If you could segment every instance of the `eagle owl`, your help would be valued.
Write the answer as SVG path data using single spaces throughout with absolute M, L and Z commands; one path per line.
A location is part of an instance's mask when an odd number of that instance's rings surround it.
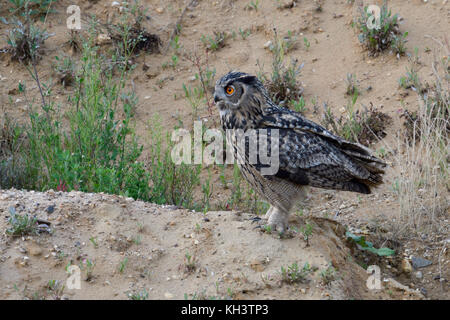
M 356 192 L 367 194 L 371 193 L 371 187 L 382 183 L 385 163 L 372 155 L 369 149 L 359 144 L 350 142 L 331 133 L 321 126 L 305 118 L 298 113 L 278 106 L 273 103 L 263 85 L 255 76 L 240 72 L 230 72 L 217 81 L 215 87 L 214 99 L 220 113 L 221 125 L 226 132 L 227 142 L 232 148 L 239 167 L 243 176 L 256 191 L 272 205 L 265 216 L 271 229 L 283 232 L 288 228 L 288 215 L 296 203 L 305 196 L 305 186 Z M 267 137 L 277 137 L 278 155 L 278 170 L 272 174 L 263 174 L 264 165 L 258 156 L 256 161 L 250 161 L 249 148 L 252 144 L 257 144 L 264 139 L 246 139 L 244 144 L 240 143 L 234 134 L 228 134 L 238 130 L 246 132 L 252 129 L 256 131 L 264 129 Z M 267 149 L 271 153 L 270 143 Z

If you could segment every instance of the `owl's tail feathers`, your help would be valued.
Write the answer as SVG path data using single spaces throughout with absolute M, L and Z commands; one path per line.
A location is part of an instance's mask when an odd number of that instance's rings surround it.
M 367 194 L 371 194 L 371 189 L 376 187 L 383 183 L 383 176 L 384 172 L 383 168 L 377 163 L 370 162 L 366 162 L 359 160 L 354 160 L 363 167 L 369 172 L 369 175 L 363 179 L 361 178 L 355 178 L 348 182 L 349 184 L 348 188 L 353 188 L 353 190 L 348 190 Z
M 356 182 L 364 184 L 370 187 L 375 187 L 384 182 L 382 177 L 385 172 L 385 169 L 387 165 L 384 161 L 372 155 L 370 149 L 366 148 L 366 147 L 356 143 L 352 143 L 346 142 L 343 146 L 341 150 L 346 154 L 352 158 L 357 164 L 366 169 L 369 173 L 369 175 L 363 179 L 356 179 Z
M 353 179 L 353 180 L 346 182 L 342 183 L 342 190 L 346 191 L 359 192 L 357 193 L 370 194 L 371 192 L 371 190 L 369 186 L 363 182 L 356 179 Z
M 365 167 L 367 169 L 372 173 L 384 173 L 384 169 L 387 165 L 385 162 L 378 158 L 367 153 L 361 153 L 357 151 L 353 150 L 348 150 L 344 149 L 343 152 L 352 158 L 361 165 Z
M 372 155 L 370 150 L 361 144 L 346 142 L 341 145 L 341 150 L 347 155 L 351 157 L 353 161 L 354 161 L 363 168 L 367 170 L 364 178 L 356 177 L 345 184 L 344 189 L 351 191 L 369 194 L 371 193 L 371 189 L 383 183 L 383 174 L 385 173 L 386 163 L 380 159 Z

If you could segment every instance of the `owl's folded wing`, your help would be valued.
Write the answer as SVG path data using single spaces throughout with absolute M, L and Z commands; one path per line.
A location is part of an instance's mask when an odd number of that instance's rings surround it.
M 266 109 L 259 127 L 263 127 L 284 129 L 290 129 L 299 132 L 309 132 L 319 136 L 337 146 L 341 151 L 355 159 L 373 167 L 372 170 L 378 170 L 378 172 L 384 172 L 383 168 L 385 168 L 387 164 L 378 158 L 372 155 L 371 150 L 361 144 L 350 142 L 342 138 L 335 135 L 318 124 L 303 117 L 298 113 L 284 108 L 272 107 Z
M 259 125 L 260 128 L 266 128 L 271 130 L 278 129 L 279 141 L 279 169 L 275 176 L 302 185 L 309 185 L 324 188 L 370 193 L 370 186 L 381 184 L 383 169 L 386 165 L 383 161 L 371 155 L 369 149 L 356 143 L 352 143 L 334 135 L 319 125 L 302 117 L 298 114 L 281 108 L 276 108 L 271 112 L 267 113 Z

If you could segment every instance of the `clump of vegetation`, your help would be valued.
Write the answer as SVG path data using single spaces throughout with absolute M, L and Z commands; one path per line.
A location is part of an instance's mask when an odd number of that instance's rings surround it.
M 271 53 L 272 51 L 272 70 L 269 78 L 262 70 L 260 73 L 260 79 L 265 85 L 272 100 L 277 104 L 287 107 L 292 107 L 293 103 L 300 100 L 303 90 L 299 81 L 298 82 L 298 77 L 303 66 L 303 64 L 299 65 L 297 60 L 292 60 L 288 67 L 284 63 L 285 55 L 290 48 L 292 48 L 291 45 L 287 45 L 286 41 L 278 38 L 276 30 L 274 30 L 274 38 L 272 42 Z
M 305 112 L 307 108 L 306 107 L 306 102 L 305 102 L 303 97 L 300 97 L 298 101 L 293 100 L 291 101 L 291 105 L 293 110 L 300 113 L 304 113 Z
M 415 91 L 422 91 L 421 84 L 416 70 L 414 66 L 410 67 L 412 68 L 407 68 L 406 71 L 406 75 L 399 78 L 399 86 L 405 89 L 411 89 Z
M 21 152 L 22 149 L 27 147 L 27 143 L 25 130 L 26 128 L 10 118 L 5 112 L 3 117 L 0 121 L 0 188 L 7 189 L 14 187 L 21 189 L 28 183 L 30 177 L 27 173 L 26 166 L 26 159 Z
M 356 75 L 349 73 L 347 73 L 346 81 L 347 83 L 346 95 L 352 96 L 357 95 L 359 95 L 358 80 L 357 82 Z
M 35 63 L 40 57 L 44 43 L 51 35 L 46 30 L 42 30 L 29 20 L 25 24 L 18 20 L 9 23 L 14 27 L 8 31 L 7 38 L 8 47 L 7 50 L 11 55 L 11 59 L 13 60 L 25 62 L 31 62 Z
M 226 41 L 228 37 L 226 33 L 222 31 L 214 31 L 212 37 L 208 35 L 207 36 L 203 35 L 201 36 L 201 40 L 206 49 L 210 51 L 216 51 L 224 47 L 226 43 Z
M 450 189 L 449 168 L 450 120 L 450 94 L 449 90 L 450 70 L 449 64 L 450 60 L 450 46 L 447 39 L 443 41 L 433 38 L 438 44 L 433 63 L 431 65 L 434 77 L 434 83 L 424 86 L 419 79 L 417 93 L 419 97 L 419 108 L 413 111 L 405 110 L 404 115 L 405 120 L 406 134 L 402 133 L 398 140 L 402 153 L 395 157 L 395 162 L 400 169 L 393 189 L 398 198 L 400 209 L 398 219 L 398 223 L 392 226 L 394 233 L 399 236 L 409 236 L 433 232 L 448 234 L 445 224 L 441 223 L 448 212 L 448 193 Z
M 324 108 L 325 109 L 322 122 L 325 127 L 332 130 L 336 134 L 343 137 L 347 140 L 353 142 L 357 142 L 367 146 L 376 141 L 385 137 L 386 135 L 385 129 L 392 120 L 390 116 L 378 110 L 371 104 L 369 108 L 364 108 L 362 111 L 358 110 L 355 111 L 355 107 L 357 96 L 355 93 L 352 100 L 347 104 L 345 114 L 337 118 L 333 113 L 330 108 L 325 105 Z
M 310 223 L 306 223 L 305 225 L 300 228 L 301 234 L 302 232 L 303 237 L 306 242 L 306 245 L 308 248 L 309 244 L 309 240 L 312 234 L 313 228 L 311 224 Z
M 393 40 L 391 44 L 391 47 L 394 52 L 397 56 L 398 59 L 401 56 L 405 55 L 406 51 L 406 47 L 405 45 L 407 41 L 408 32 L 404 32 L 403 34 L 396 35 Z
M 242 40 L 246 40 L 251 34 L 251 30 L 249 29 L 245 29 L 239 28 L 239 33 L 242 39 Z
M 119 265 L 118 270 L 121 274 L 124 272 L 126 267 L 128 263 L 128 258 L 126 257 L 121 261 L 120 261 Z
M 131 301 L 132 300 L 148 300 L 149 295 L 146 289 L 143 290 L 139 292 L 135 292 L 131 293 L 128 295 Z
M 249 4 L 248 4 L 243 8 L 246 10 L 253 10 L 258 11 L 259 7 L 259 0 L 251 0 Z
M 364 236 L 357 236 L 347 231 L 346 234 L 347 240 L 353 242 L 351 243 L 355 243 L 357 247 L 361 250 L 370 252 L 375 254 L 379 256 L 390 256 L 395 254 L 395 251 L 389 248 L 385 247 L 379 248 L 375 248 L 372 242 L 366 240 Z
M 47 291 L 52 295 L 55 300 L 59 300 L 62 298 L 65 288 L 64 282 L 59 280 L 49 280 L 46 286 Z
M 297 48 L 297 37 L 293 32 L 289 30 L 287 35 L 282 39 L 282 46 L 285 54 Z M 273 50 L 276 48 L 274 47 L 271 49 Z
M 331 263 L 330 263 L 327 268 L 321 271 L 320 274 L 322 284 L 327 285 L 328 285 L 333 281 L 336 279 L 336 270 L 332 265 Z
M 127 74 L 124 70 L 119 77 L 114 77 L 111 71 L 103 69 L 105 57 L 98 55 L 91 39 L 90 42 L 84 44 L 79 74 L 75 78 L 76 90 L 69 99 L 70 107 L 66 114 L 69 127 L 63 129 L 59 107 L 51 99 L 51 93 L 48 86 L 40 83 L 35 68 L 32 74 L 40 89 L 42 102 L 38 109 L 28 102 L 30 125 L 23 130 L 27 143 L 18 144 L 20 135 L 17 129 L 5 140 L 11 151 L 15 147 L 17 151 L 8 153 L 8 158 L 3 157 L 0 162 L 0 167 L 4 168 L 7 163 L 24 163 L 24 177 L 28 178 L 22 183 L 22 179 L 13 182 L 14 186 L 37 190 L 56 189 L 62 186 L 66 191 L 77 190 L 88 192 L 105 192 L 125 195 L 146 200 L 150 200 L 149 175 L 145 170 L 144 163 L 137 161 L 143 149 L 138 143 L 132 127 L 133 111 L 137 101 L 132 93 L 122 92 Z M 20 83 L 18 88 L 27 101 L 27 89 L 24 83 Z M 2 154 L 6 153 L 2 147 Z
M 56 56 L 56 58 L 55 56 L 56 62 L 53 66 L 53 70 L 54 69 L 58 76 L 59 80 L 63 87 L 71 86 L 75 82 L 76 78 L 76 66 L 74 61 L 69 57 L 65 57 L 65 58 L 61 60 L 60 58 Z
M 196 258 L 189 254 L 189 252 L 186 252 L 185 256 L 184 271 L 187 273 L 191 273 L 195 271 L 197 267 L 197 263 Z
M 36 234 L 38 231 L 38 227 L 37 218 L 33 217 L 26 213 L 22 215 L 17 214 L 14 207 L 10 207 L 9 210 L 10 218 L 9 216 L 8 223 L 12 226 L 6 230 L 6 234 L 13 236 L 21 236 L 29 234 Z
M 307 277 L 311 272 L 312 270 L 310 265 L 306 262 L 302 268 L 300 268 L 296 262 L 286 268 L 282 266 L 281 269 L 281 273 L 282 281 L 286 283 L 291 284 L 301 282 L 305 282 Z
M 80 35 L 78 31 L 71 29 L 69 33 L 69 39 L 66 43 L 66 44 L 70 49 L 73 53 L 78 52 L 82 50 L 82 40 Z
M 179 51 L 181 47 L 181 46 L 179 43 L 179 35 L 175 35 L 173 39 L 171 40 L 170 45 L 174 50 L 174 52 L 171 57 L 171 61 L 169 62 L 167 62 L 162 65 L 163 69 L 167 68 L 169 66 L 175 69 L 179 61 Z
M 189 208 L 193 208 L 194 204 L 194 199 L 193 195 L 195 186 L 200 182 L 199 178 L 201 165 L 188 164 L 184 163 L 177 165 L 172 161 L 171 153 L 174 143 L 168 134 L 163 136 L 161 127 L 157 119 L 153 124 L 150 130 L 151 140 L 151 145 L 149 161 L 150 180 L 152 181 L 149 197 L 151 201 L 160 204 L 174 204 L 178 206 Z
M 30 144 L 30 156 L 33 164 L 31 168 L 37 177 L 34 182 L 36 188 L 56 188 L 62 181 L 70 189 L 95 192 L 122 193 L 135 198 L 148 198 L 148 176 L 144 169 L 144 164 L 137 161 L 142 151 L 132 130 L 132 122 L 134 106 L 137 102 L 132 93 L 124 93 L 120 91 L 125 75 L 118 79 L 114 78 L 111 72 L 102 70 L 102 58 L 96 54 L 92 48 L 86 46 L 83 55 L 81 73 L 77 78 L 76 91 L 71 99 L 72 107 L 67 113 L 70 126 L 69 133 L 63 132 L 56 106 L 50 102 L 46 102 L 42 107 L 44 112 L 39 114 L 33 109 L 30 114 L 31 127 L 28 133 Z M 118 120 L 117 106 L 121 107 L 123 120 Z
M 90 281 L 92 280 L 93 276 L 93 272 L 95 265 L 95 264 L 92 260 L 88 259 L 84 259 L 80 264 L 80 269 L 85 271 L 86 276 L 85 281 L 89 282 Z
M 216 74 L 216 69 L 209 66 L 208 51 L 206 49 L 204 57 L 196 52 L 193 53 L 185 52 L 184 59 L 191 63 L 196 71 L 195 76 L 195 86 L 188 86 L 183 83 L 183 90 L 186 98 L 192 110 L 192 121 L 198 120 L 198 108 L 202 105 L 206 105 L 208 113 L 214 124 L 216 124 L 216 118 L 213 114 L 214 107 L 213 103 L 212 94 L 214 86 L 214 78 Z
M 359 33 L 358 37 L 360 41 L 368 50 L 370 55 L 376 55 L 385 50 L 392 48 L 399 56 L 405 53 L 404 43 L 406 42 L 407 32 L 402 34 L 399 29 L 398 22 L 398 15 L 396 14 L 392 16 L 391 11 L 387 5 L 387 1 L 385 0 L 380 9 L 380 17 L 378 22 L 374 14 L 375 13 L 368 11 L 369 7 L 359 8 L 360 16 L 356 19 L 355 23 Z M 373 28 L 369 28 L 368 21 L 372 21 Z
M 125 6 L 118 22 L 110 25 L 108 24 L 102 25 L 107 31 L 108 36 L 111 38 L 116 51 L 117 59 L 129 57 L 139 54 L 139 52 L 144 51 L 148 53 L 159 53 L 162 42 L 158 35 L 149 33 L 143 26 L 142 23 L 144 21 L 147 9 L 139 5 L 136 0 L 134 4 Z M 129 63 L 126 60 L 125 63 Z
M 50 6 L 58 0 L 8 0 L 11 6 L 9 9 L 10 13 L 15 14 L 13 15 L 27 16 L 27 15 L 31 16 L 40 17 L 42 21 L 45 17 L 45 16 L 54 11 Z

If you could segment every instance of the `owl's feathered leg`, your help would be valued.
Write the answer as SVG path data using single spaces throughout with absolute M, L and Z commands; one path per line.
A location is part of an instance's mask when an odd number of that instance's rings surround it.
M 287 212 L 281 209 L 274 207 L 272 207 L 272 211 L 268 219 L 268 227 L 269 225 L 272 231 L 277 231 L 281 233 L 284 233 L 288 228 L 288 222 L 289 212 Z
M 264 219 L 268 220 L 270 217 L 274 209 L 274 205 L 273 207 L 272 204 L 266 213 L 264 217 Z

